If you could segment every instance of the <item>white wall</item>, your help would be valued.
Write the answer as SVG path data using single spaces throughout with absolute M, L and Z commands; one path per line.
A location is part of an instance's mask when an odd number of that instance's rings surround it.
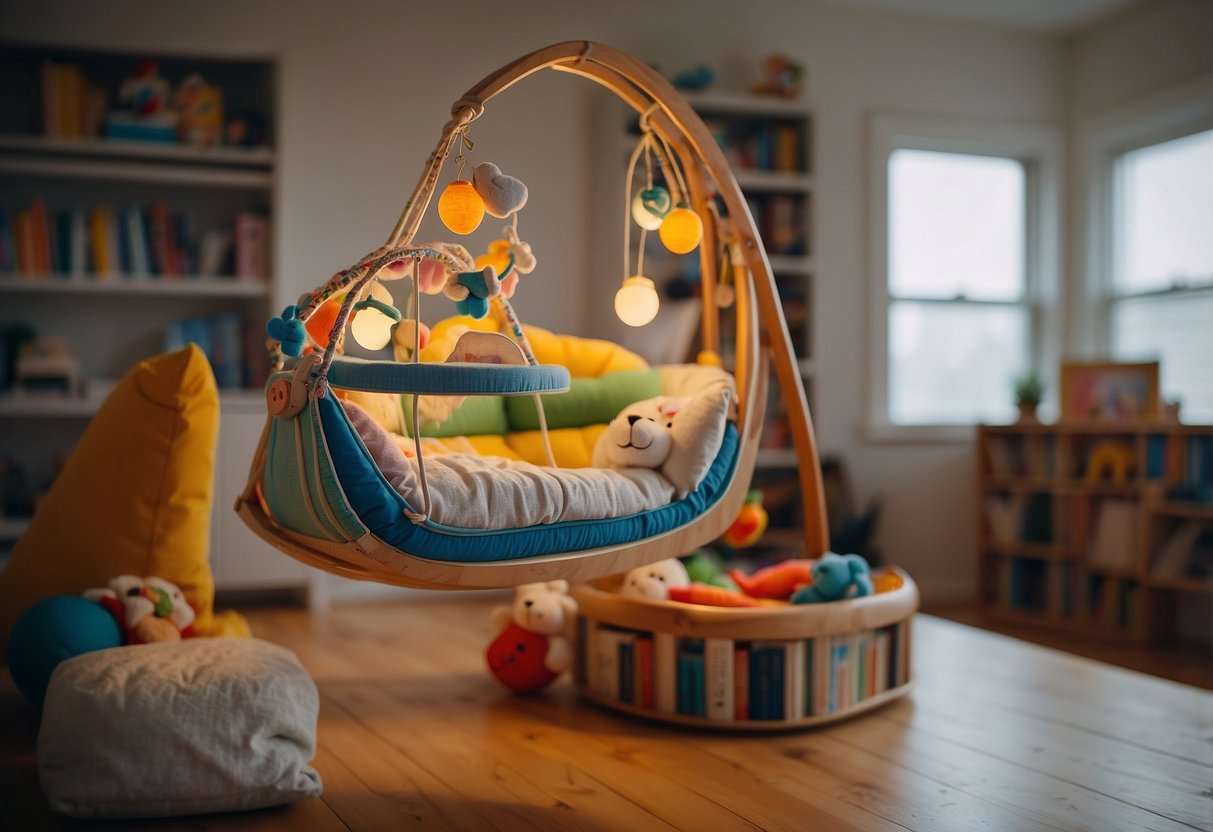
M 450 103 L 482 75 L 532 48 L 570 38 L 591 38 L 629 50 L 671 72 L 706 61 L 719 69 L 722 87 L 747 85 L 761 56 L 783 50 L 808 66 L 808 93 L 816 114 L 815 242 L 819 276 L 814 289 L 817 425 L 822 449 L 845 456 L 861 501 L 878 492 L 886 505 L 879 537 L 889 557 L 912 571 L 929 596 L 969 595 L 976 575 L 972 446 L 871 444 L 861 436 L 865 363 L 865 125 L 870 112 L 916 112 L 1061 124 L 1065 51 L 1060 37 L 792 0 L 757 3 L 713 2 L 499 3 L 471 0 L 460 3 L 331 3 L 217 2 L 185 4 L 132 0 L 97 3 L 48 0 L 40 4 L 0 5 L 0 32 L 24 40 L 155 51 L 269 53 L 281 59 L 279 234 L 280 303 L 293 298 L 380 243 L 390 229 L 444 121 Z M 590 187 L 592 114 L 604 93 L 577 79 L 554 75 L 529 80 L 500 98 L 473 130 L 478 158 L 493 158 L 529 183 L 532 196 L 521 227 L 542 259 L 541 274 L 527 280 L 517 305 L 527 321 L 567 331 L 586 332 L 599 326 L 619 267 L 590 260 L 591 224 L 599 221 Z

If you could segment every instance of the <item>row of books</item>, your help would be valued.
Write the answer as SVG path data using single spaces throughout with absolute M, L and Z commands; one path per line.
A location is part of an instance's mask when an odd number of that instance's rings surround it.
M 165 351 L 176 351 L 191 343 L 197 344 L 207 356 L 215 376 L 217 386 L 221 389 L 258 388 L 265 386 L 270 370 L 268 353 L 265 346 L 264 323 L 232 312 L 217 315 L 176 320 L 170 323 L 165 334 Z
M 997 478 L 1020 477 L 1046 478 L 1052 476 L 1054 469 L 1054 442 L 1052 437 L 1041 435 L 1018 436 L 1014 435 L 1000 436 L 988 435 L 984 444 L 985 456 L 984 463 L 992 476 Z
M 741 641 L 719 638 L 697 638 L 612 627 L 583 618 L 579 620 L 576 677 L 578 683 L 598 696 L 649 710 L 722 721 L 791 721 L 843 711 L 906 683 L 909 678 L 909 630 L 905 622 L 871 630 L 804 640 Z
M 233 275 L 248 279 L 263 279 L 268 275 L 269 241 L 268 219 L 263 215 L 247 211 L 237 215 L 231 228 L 207 230 L 195 244 L 190 214 L 172 211 L 166 202 L 155 202 L 145 207 L 132 204 L 120 208 L 107 204 L 49 211 L 42 199 L 35 199 L 30 206 L 12 214 L 0 211 L 0 273 L 17 273 L 27 277 L 90 275 L 99 278 L 121 275 L 136 277 L 163 277 Z
M 1031 558 L 1005 558 L 1000 561 L 997 573 L 997 599 L 1000 606 L 1009 610 L 1047 614 L 1065 620 L 1098 624 L 1108 627 L 1133 627 L 1138 620 L 1141 591 L 1140 582 L 1134 578 L 1086 573 L 1079 564 L 1068 562 L 1053 562 Z
M 803 195 L 779 193 L 747 194 L 750 211 L 756 222 L 766 250 L 769 255 L 803 256 L 808 254 L 807 230 L 808 226 L 808 202 Z
M 705 121 L 730 165 L 738 169 L 790 172 L 804 171 L 803 132 L 802 126 L 794 122 L 774 122 L 769 120 L 727 119 L 708 117 Z
M 1151 573 L 1153 577 L 1165 579 L 1213 579 L 1213 526 L 1207 521 L 1185 520 L 1177 525 L 1166 537 L 1159 549 Z
M 55 62 L 47 60 L 42 63 L 42 91 L 44 132 L 47 136 L 69 138 L 90 138 L 98 136 L 108 108 L 108 98 L 106 90 L 102 87 L 88 83 L 79 65 Z

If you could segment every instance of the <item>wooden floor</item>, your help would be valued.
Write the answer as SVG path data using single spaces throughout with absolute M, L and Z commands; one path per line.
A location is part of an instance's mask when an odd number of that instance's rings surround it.
M 1156 830 L 1213 829 L 1213 694 L 928 616 L 916 620 L 914 662 L 918 682 L 910 696 L 865 716 L 809 732 L 769 735 L 717 735 L 628 719 L 578 701 L 566 679 L 541 697 L 514 697 L 503 692 L 482 667 L 491 600 L 435 597 L 403 603 L 337 609 L 315 616 L 299 610 L 260 610 L 250 615 L 256 634 L 293 648 L 318 682 L 322 701 L 316 766 L 324 779 L 324 796 L 289 808 L 168 823 L 144 822 L 134 828 L 388 830 L 734 830 Z M 33 752 L 38 716 L 5 678 L 0 686 L 0 829 L 118 828 L 118 824 L 76 824 L 52 815 L 38 792 Z
M 1084 634 L 1076 634 L 1055 628 L 1013 624 L 984 615 L 976 604 L 953 604 L 927 607 L 926 611 L 938 617 L 992 631 L 1018 639 L 1189 685 L 1213 691 L 1213 645 L 1186 642 L 1145 645 Z

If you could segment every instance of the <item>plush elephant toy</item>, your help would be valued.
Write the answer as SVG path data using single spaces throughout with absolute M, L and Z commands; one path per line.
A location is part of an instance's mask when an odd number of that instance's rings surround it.
M 869 595 L 874 592 L 869 566 L 865 559 L 855 554 L 841 555 L 826 552 L 813 566 L 811 572 L 812 582 L 793 593 L 790 600 L 795 604 L 826 602 Z

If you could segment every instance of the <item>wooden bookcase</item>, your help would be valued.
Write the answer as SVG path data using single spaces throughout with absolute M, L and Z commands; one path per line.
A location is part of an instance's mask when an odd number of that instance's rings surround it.
M 1208 610 L 1213 594 L 1213 426 L 1159 424 L 1107 425 L 1026 423 L 1007 426 L 981 426 L 978 435 L 978 491 L 979 601 L 990 618 L 1095 634 L 1135 642 L 1147 642 L 1174 635 L 1179 598 Z M 1125 467 L 1122 477 L 1115 474 L 1118 464 Z
M 239 353 L 216 372 L 222 406 L 212 536 L 213 569 L 220 588 L 249 589 L 308 585 L 307 570 L 268 548 L 241 525 L 231 510 L 264 420 L 264 325 L 274 304 L 277 284 L 273 259 L 276 181 L 276 64 L 268 58 L 169 54 L 139 54 L 0 42 L 0 211 L 8 223 L 38 203 L 47 219 L 51 268 L 31 268 L 28 260 L 0 273 L 0 327 L 29 326 L 37 337 L 62 339 L 78 360 L 81 388 L 62 395 L 0 390 L 0 459 L 21 475 L 27 495 L 42 492 L 54 477 L 56 460 L 69 453 L 116 380 L 137 362 L 184 341 L 210 341 L 212 363 L 220 367 L 222 350 L 235 344 Z M 228 145 L 197 147 L 186 143 L 108 138 L 100 121 L 116 106 L 120 85 L 148 58 L 175 89 L 193 72 L 222 90 L 225 116 L 241 115 L 264 134 L 254 146 Z M 198 274 L 204 236 L 234 232 L 240 216 L 268 219 L 259 275 L 235 276 L 234 247 L 213 274 Z M 162 206 L 180 236 L 172 269 L 139 267 L 133 253 L 140 218 L 149 261 L 153 256 L 151 206 Z M 110 269 L 99 269 L 91 232 L 77 248 L 75 237 L 56 223 L 77 214 L 89 221 L 102 210 L 115 218 L 109 229 Z M 70 110 L 66 96 L 81 85 L 103 92 L 104 107 L 67 130 L 53 126 L 51 109 Z M 0 556 L 7 552 L 28 525 L 28 498 L 22 511 L 0 511 Z M 67 88 L 49 72 L 67 67 L 73 75 Z

